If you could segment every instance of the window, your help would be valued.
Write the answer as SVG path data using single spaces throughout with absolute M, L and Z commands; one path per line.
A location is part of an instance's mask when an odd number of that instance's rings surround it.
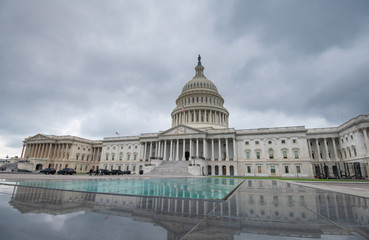
M 130 154 L 127 154 L 127 160 L 130 160 Z
M 258 152 L 260 151 L 256 152 L 256 155 L 257 159 L 260 159 L 260 152 Z
M 285 173 L 289 173 L 289 166 L 285 166 Z
M 84 160 L 84 156 L 83 154 L 81 160 L 83 161 Z
M 136 160 L 137 154 L 134 154 L 134 160 Z
M 275 174 L 277 172 L 275 170 L 275 166 L 270 166 L 271 174 Z
M 247 173 L 251 173 L 251 166 L 247 166 Z
M 285 144 L 285 140 L 281 140 L 281 143 L 284 144 Z
M 255 144 L 258 145 L 259 143 L 259 141 L 255 141 Z
M 113 150 L 117 149 L 115 148 L 117 147 L 113 146 Z
M 107 154 L 106 152 L 106 162 L 108 160 L 109 156 L 108 152 Z
M 299 153 L 296 149 L 294 152 L 295 159 L 298 159 L 299 157 Z
M 262 194 L 260 197 L 260 203 L 263 204 L 264 202 L 264 196 Z
M 352 140 L 354 139 L 352 134 L 351 136 L 350 136 Z
M 354 155 L 357 156 L 357 153 L 356 148 L 353 148 L 354 152 Z
M 249 145 L 249 141 L 247 141 L 246 140 L 245 145 Z
M 246 159 L 250 159 L 250 152 L 246 152 Z
M 272 159 L 274 158 L 274 153 L 272 148 L 270 148 L 269 151 L 269 158 Z
M 300 174 L 301 172 L 301 166 L 296 166 L 296 172 Z
M 258 173 L 262 173 L 261 166 L 258 166 Z
M 79 157 L 79 156 L 77 153 L 76 158 L 77 161 Z
M 268 141 L 268 144 L 272 144 L 272 141 Z
M 112 154 L 112 161 L 114 161 L 115 155 L 116 154 Z
M 122 160 L 123 156 L 123 152 L 120 152 L 119 159 L 120 160 Z
M 293 140 L 294 145 L 297 141 L 296 139 L 293 139 Z
M 286 159 L 287 159 L 287 151 L 284 150 L 283 153 L 283 158 Z

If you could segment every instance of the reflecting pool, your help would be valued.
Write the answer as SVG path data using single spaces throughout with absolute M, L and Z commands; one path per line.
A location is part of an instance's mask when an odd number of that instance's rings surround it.
M 21 186 L 36 187 L 63 190 L 77 191 L 99 193 L 105 193 L 127 195 L 154 196 L 167 197 L 189 198 L 206 199 L 223 199 L 229 195 L 244 179 L 216 178 L 156 178 L 152 179 L 144 178 L 129 178 L 131 179 L 91 180 L 59 181 L 33 181 L 21 182 L 15 183 Z

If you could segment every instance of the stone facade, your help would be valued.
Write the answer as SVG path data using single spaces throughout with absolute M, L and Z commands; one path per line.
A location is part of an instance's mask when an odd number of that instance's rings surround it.
M 40 134 L 26 138 L 24 142 L 20 160 L 25 160 L 33 164 L 35 170 L 40 170 L 46 168 L 54 168 L 58 170 L 69 167 L 74 169 L 78 172 L 86 172 L 90 169 L 97 169 L 100 163 L 100 160 L 102 148 L 102 141 L 98 140 L 90 140 L 78 137 L 70 136 L 59 136 Z
M 369 122 L 369 115 L 361 115 L 337 127 L 331 128 L 307 129 L 303 126 L 238 130 L 228 127 L 229 112 L 224 106 L 224 100 L 213 83 L 205 77 L 200 55 L 198 64 L 195 68 L 196 73 L 192 80 L 186 83 L 176 101 L 176 106 L 171 114 L 173 127 L 165 131 L 125 137 L 121 136 L 105 138 L 101 141 L 94 141 L 68 136 L 56 136 L 38 135 L 25 139 L 26 150 L 21 156 L 33 161 L 36 168 L 51 166 L 59 168 L 67 166 L 73 167 L 78 171 L 85 171 L 91 168 L 96 168 L 129 170 L 134 173 L 138 173 L 141 169 L 146 173 L 153 171 L 157 167 L 168 162 L 181 161 L 188 161 L 188 172 L 193 175 L 227 176 L 231 175 L 244 176 L 270 176 L 315 178 L 367 178 L 369 171 L 369 140 L 368 136 Z

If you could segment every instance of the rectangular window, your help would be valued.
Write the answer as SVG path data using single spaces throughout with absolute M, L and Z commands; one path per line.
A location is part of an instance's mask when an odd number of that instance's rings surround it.
M 246 152 L 246 159 L 250 159 L 250 152 Z
M 285 166 L 285 173 L 289 173 L 289 166 Z
M 127 160 L 130 160 L 130 154 L 127 155 Z
M 293 139 L 293 140 L 294 145 L 297 141 L 296 139 Z
M 256 158 L 259 159 L 260 159 L 260 152 L 256 152 Z
M 123 156 L 123 154 L 124 153 L 120 152 L 119 160 L 122 160 Z
M 112 161 L 114 161 L 115 155 L 116 154 L 112 154 Z
M 258 173 L 262 173 L 261 166 L 258 166 Z
M 138 155 L 134 154 L 134 160 L 136 160 L 137 156 Z
M 281 143 L 284 144 L 285 144 L 285 140 L 281 140 Z
M 275 158 L 274 157 L 273 149 L 269 149 L 269 158 L 271 159 Z
M 297 173 L 301 173 L 301 167 L 300 166 L 296 166 L 296 171 Z
M 249 145 L 249 141 L 247 141 L 246 140 L 245 145 Z
M 294 151 L 295 160 L 296 159 L 300 158 L 299 157 L 299 152 L 298 151 Z
M 287 151 L 283 151 L 283 158 L 286 159 L 287 159 Z
M 251 166 L 247 166 L 247 173 L 251 173 Z
M 271 170 L 271 174 L 275 174 L 276 170 L 275 172 L 275 166 L 271 166 L 270 168 Z
M 264 202 L 264 198 L 262 194 L 260 197 L 260 203 L 263 204 Z
M 259 141 L 255 141 L 255 144 L 258 145 L 259 143 Z

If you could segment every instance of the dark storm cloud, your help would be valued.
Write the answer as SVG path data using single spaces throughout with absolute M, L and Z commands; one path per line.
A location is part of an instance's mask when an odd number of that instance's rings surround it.
M 359 1 L 344 0 L 330 1 L 322 1 L 318 0 L 306 1 L 295 1 L 291 0 L 279 1 L 244 1 L 238 0 L 232 2 L 229 7 L 218 8 L 219 2 L 213 3 L 213 8 L 220 12 L 220 17 L 218 21 L 217 27 L 228 40 L 233 40 L 248 34 L 256 34 L 259 40 L 268 45 L 281 45 L 293 52 L 302 54 L 315 54 L 333 46 L 344 47 L 349 47 L 355 39 L 368 32 L 368 17 L 369 2 L 365 0 Z M 224 9 L 229 9 L 224 12 Z

